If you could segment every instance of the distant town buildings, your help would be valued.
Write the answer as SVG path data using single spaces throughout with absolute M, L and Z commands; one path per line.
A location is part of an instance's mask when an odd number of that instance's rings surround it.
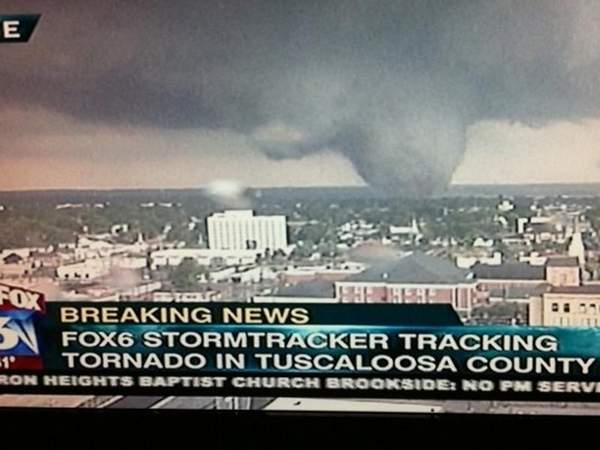
M 129 231 L 129 225 L 125 223 L 121 224 L 116 224 L 112 226 L 111 225 L 110 233 L 113 235 L 117 235 L 123 233 L 125 233 Z
M 501 252 L 493 252 L 491 256 L 487 252 L 483 252 L 476 255 L 471 254 L 463 256 L 464 255 L 457 255 L 455 259 L 456 266 L 462 269 L 468 269 L 472 267 L 476 264 L 494 265 L 498 265 L 502 264 L 503 257 Z
M 50 249 L 42 248 L 13 248 L 0 251 L 0 278 L 16 278 L 30 276 L 43 264 L 37 255 L 47 255 Z
M 497 209 L 501 212 L 507 212 L 511 211 L 515 209 L 515 205 L 510 200 L 506 199 L 505 198 L 502 202 L 497 205 Z
M 389 225 L 389 232 L 392 241 L 407 241 L 417 242 L 421 240 L 423 236 L 420 230 L 416 219 L 414 217 L 411 222 L 410 226 L 401 226 Z
M 88 203 L 64 199 L 51 205 L 52 216 L 82 215 L 83 219 L 65 221 L 66 229 L 34 234 L 30 243 L 12 239 L 7 241 L 11 247 L 33 245 L 27 248 L 4 248 L 0 253 L 0 277 L 22 285 L 41 286 L 51 300 L 121 301 L 127 299 L 166 302 L 240 301 L 310 303 L 437 303 L 451 305 L 470 324 L 507 323 L 547 326 L 600 326 L 597 300 L 600 296 L 600 239 L 597 233 L 600 216 L 596 203 L 564 198 L 517 199 L 506 197 L 490 201 L 462 199 L 454 201 L 428 199 L 429 205 L 353 204 L 306 205 L 299 202 L 292 209 L 268 202 L 260 206 L 290 215 L 260 215 L 251 210 L 210 211 L 206 208 L 188 210 L 173 197 L 153 200 L 134 200 L 135 215 L 115 214 L 110 202 Z M 106 216 L 103 220 L 88 219 L 81 212 L 94 208 L 93 214 Z M 197 263 L 175 268 L 188 259 Z M 13 214 L 13 205 L 4 213 Z
M 208 245 L 211 250 L 256 250 L 263 251 L 267 249 L 271 251 L 284 250 L 288 248 L 286 217 L 282 215 L 264 216 L 255 216 L 252 210 L 231 210 L 220 213 L 215 213 L 207 218 Z
M 91 258 L 78 262 L 61 265 L 56 268 L 56 275 L 59 280 L 67 281 L 81 281 L 92 280 L 107 275 L 113 269 L 126 269 L 135 270 L 147 267 L 147 259 L 143 257 L 119 255 L 95 258 Z
M 130 244 L 119 244 L 111 241 L 111 235 L 84 235 L 78 236 L 74 250 L 74 255 L 77 260 L 83 260 L 106 257 L 121 254 L 145 254 L 149 248 L 148 244 L 144 240 L 141 234 L 138 234 L 136 241 Z

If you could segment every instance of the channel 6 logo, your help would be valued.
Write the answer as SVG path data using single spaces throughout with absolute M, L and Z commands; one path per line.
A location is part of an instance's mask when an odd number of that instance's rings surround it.
M 43 368 L 39 344 L 35 327 L 35 319 L 36 315 L 45 313 L 45 304 L 43 294 L 18 287 L 0 284 L 0 370 L 31 369 L 39 369 Z

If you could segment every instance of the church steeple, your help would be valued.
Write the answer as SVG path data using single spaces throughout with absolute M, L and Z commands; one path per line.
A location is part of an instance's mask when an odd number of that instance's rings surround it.
M 568 255 L 577 258 L 581 267 L 585 266 L 585 247 L 583 241 L 581 232 L 579 229 L 579 225 L 577 219 L 574 228 L 574 232 L 571 238 L 568 248 Z

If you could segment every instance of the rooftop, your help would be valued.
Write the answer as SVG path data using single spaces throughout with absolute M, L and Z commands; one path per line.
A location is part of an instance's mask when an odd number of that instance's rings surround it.
M 301 283 L 279 289 L 275 295 L 289 297 L 322 297 L 326 298 L 333 297 L 334 293 L 333 283 L 329 281 L 324 281 L 320 280 L 318 281 L 313 281 Z
M 541 283 L 531 286 L 514 286 L 502 288 L 494 289 L 490 289 L 490 296 L 503 298 L 508 300 L 513 299 L 520 299 L 527 298 L 533 296 L 538 296 L 548 291 L 549 289 L 549 285 L 545 283 Z
M 376 264 L 372 266 L 363 272 L 350 277 L 346 280 L 367 282 L 372 281 L 384 281 L 389 283 L 434 284 L 460 283 L 468 280 L 469 272 L 458 268 L 449 260 L 427 255 L 421 252 L 415 252 L 398 259 Z
M 556 226 L 550 223 L 530 223 L 527 228 L 527 232 L 528 231 L 535 233 L 557 233 L 558 231 L 556 228 Z
M 211 217 L 224 218 L 244 218 L 253 217 L 255 211 L 251 210 L 226 210 L 222 212 L 217 212 L 213 213 Z
M 580 286 L 553 286 L 549 292 L 555 294 L 600 294 L 600 285 L 584 285 Z
M 498 265 L 489 265 L 478 263 L 472 267 L 472 271 L 477 279 L 482 280 L 539 280 L 541 283 L 545 278 L 545 270 L 544 266 L 536 266 L 520 262 L 509 262 Z
M 578 258 L 574 257 L 553 257 L 547 259 L 546 265 L 549 267 L 579 267 L 579 263 Z

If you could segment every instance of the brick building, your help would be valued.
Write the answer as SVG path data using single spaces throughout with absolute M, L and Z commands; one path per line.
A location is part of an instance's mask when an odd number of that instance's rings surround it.
M 414 303 L 431 304 L 440 303 L 451 304 L 460 315 L 468 317 L 474 304 L 477 300 L 476 282 L 468 271 L 457 268 L 451 261 L 416 252 L 397 260 L 374 265 L 362 273 L 350 277 L 343 281 L 335 282 L 335 294 L 337 299 L 343 303 Z

